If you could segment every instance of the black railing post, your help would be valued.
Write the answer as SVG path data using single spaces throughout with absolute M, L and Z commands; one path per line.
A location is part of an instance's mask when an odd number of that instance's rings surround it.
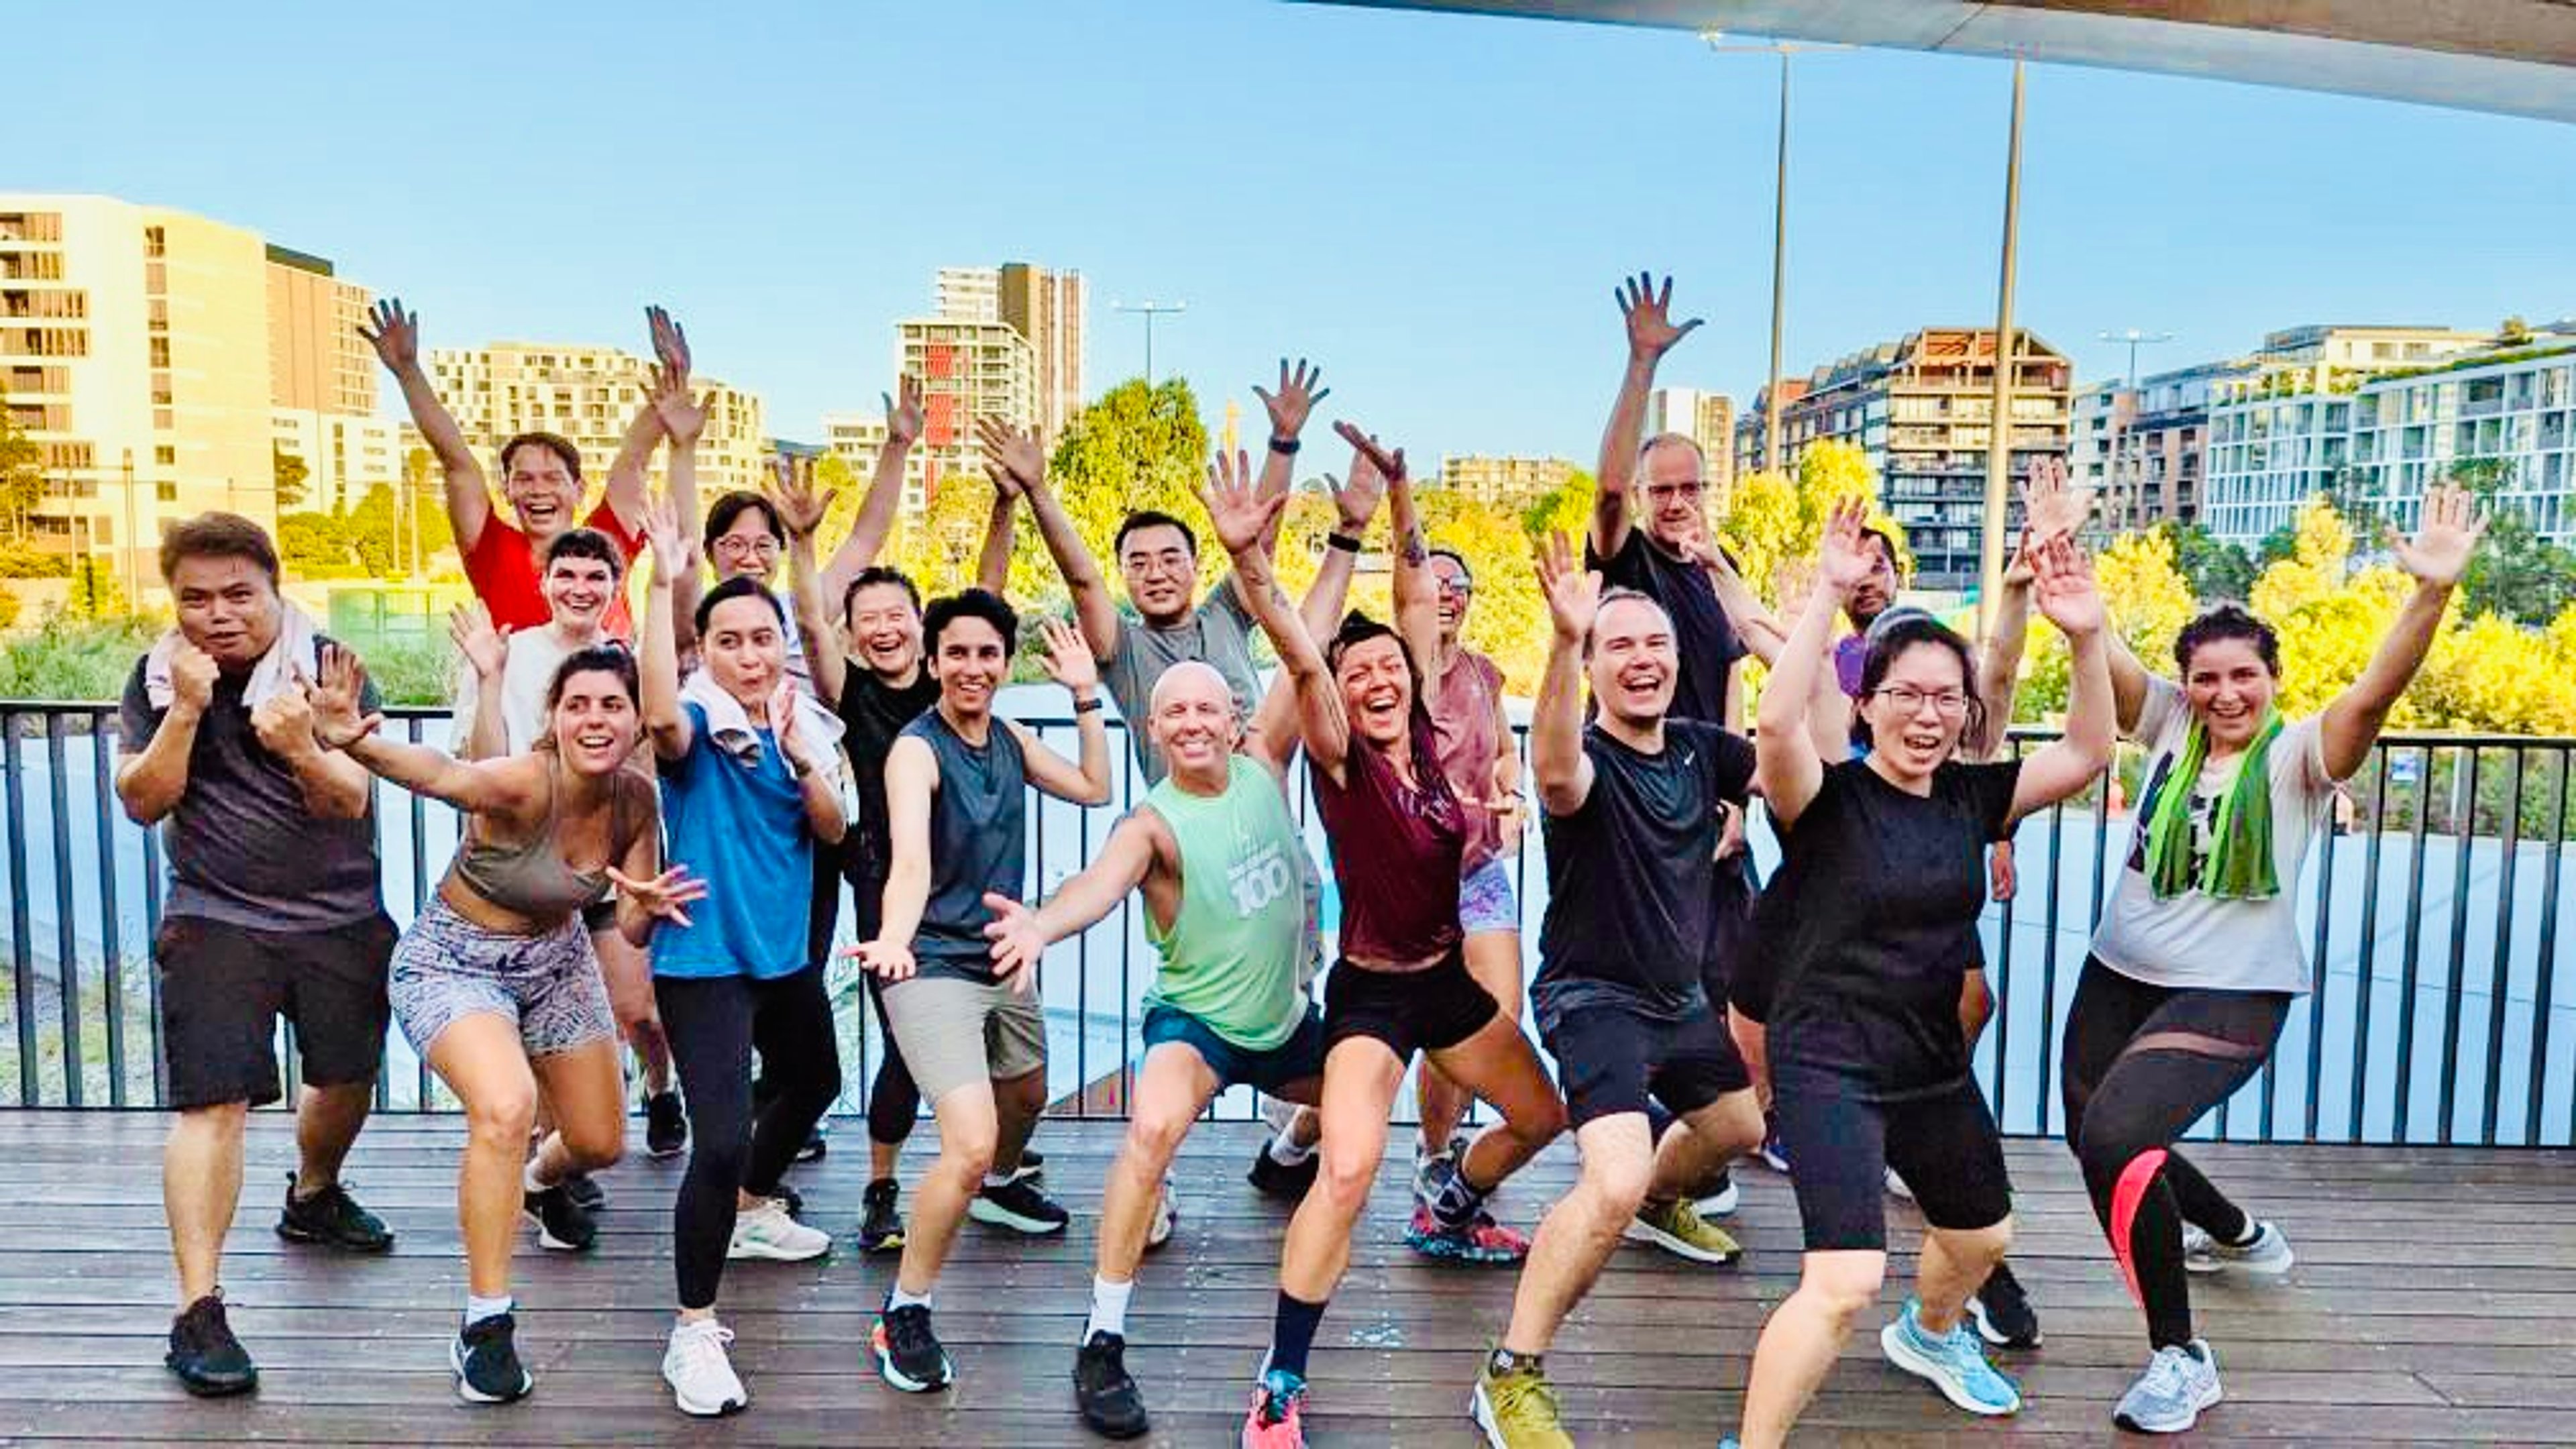
M 68 816 L 70 798 L 63 729 L 65 714 L 50 710 L 45 716 L 48 807 L 56 915 L 58 1006 L 63 1038 L 62 1051 L 64 1091 L 62 1105 L 75 1108 L 84 1105 L 83 1021 L 80 994 L 77 906 L 72 872 L 71 831 Z
M 2463 751 L 2467 758 L 2465 790 L 2458 787 L 2458 773 L 2454 774 L 2454 800 L 2466 799 L 2466 809 L 2455 808 L 2457 851 L 2454 864 L 2448 940 L 2441 1073 L 2438 1090 L 2439 1129 L 2436 1141 L 2447 1144 L 2456 1141 L 2455 1107 L 2457 1094 L 2458 1050 L 2465 1004 L 2468 896 L 2475 843 L 2476 799 L 2482 752 L 2473 745 Z
M 27 876 L 27 856 L 24 824 L 26 807 L 20 748 L 21 715 L 13 710 L 0 712 L 0 793 L 6 807 L 5 842 L 9 884 L 13 990 L 12 1007 L 18 1051 L 18 1107 L 36 1106 L 40 1101 L 38 1073 L 40 1042 L 35 1016 L 37 993 L 33 956 L 31 892 Z
M 2483 1102 L 2478 1143 L 2491 1146 L 2495 1141 L 2503 1059 L 2506 1014 L 2510 992 L 2513 919 L 2512 913 L 2520 838 L 2519 822 L 2525 773 L 2524 751 L 2513 750 L 2511 784 L 2502 823 L 2502 860 L 2498 882 L 2487 1023 L 2487 1051 L 2483 1073 Z
M 2555 748 L 2557 763 L 2555 791 L 2538 928 L 2532 1028 L 2524 1144 L 2537 1147 L 2545 1141 L 2545 1114 L 2554 991 L 2557 921 L 2563 846 L 2566 835 L 2571 764 L 2576 764 L 2576 753 L 2563 743 Z
M 2414 1070 L 2413 1047 L 2417 986 L 2421 947 L 2422 902 L 2429 805 L 2433 784 L 2433 748 L 2429 744 L 2419 750 L 2420 765 L 2411 833 L 2411 856 L 2404 920 L 2404 944 L 2393 1091 L 2393 1142 L 2404 1144 L 2409 1138 Z
M 123 978 L 125 971 L 115 839 L 119 812 L 114 808 L 111 715 L 103 710 L 92 714 L 90 735 L 96 847 L 104 970 L 103 988 L 110 1105 L 119 1109 L 128 1105 L 127 1063 L 125 1051 Z

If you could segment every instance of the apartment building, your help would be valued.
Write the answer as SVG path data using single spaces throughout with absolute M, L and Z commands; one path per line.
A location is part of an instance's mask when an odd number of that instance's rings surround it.
M 372 488 L 380 485 L 398 491 L 402 485 L 405 452 L 402 425 L 388 418 L 280 407 L 271 410 L 271 438 L 274 455 L 298 458 L 306 470 L 299 496 L 277 495 L 278 512 L 328 512 L 355 508 Z
M 1020 429 L 1034 427 L 1038 418 L 1035 351 L 1019 330 L 1000 320 L 983 321 L 938 317 L 898 322 L 898 371 L 921 379 L 924 392 L 925 433 L 908 457 L 905 490 L 908 507 L 924 508 L 947 478 L 982 476 L 981 451 L 974 425 L 976 417 L 992 416 Z
M 2348 484 L 2354 500 L 2404 529 L 2415 527 L 2424 490 L 2464 463 L 2493 464 L 2499 484 L 2490 506 L 2515 509 L 2548 541 L 2576 547 L 2576 322 L 2566 322 L 2529 339 L 2513 338 L 2419 370 L 2385 376 L 2360 386 L 2351 401 Z
M 1564 459 L 1517 456 L 1468 455 L 1445 458 L 1439 472 L 1439 486 L 1489 507 L 1517 511 L 1543 495 L 1563 485 L 1574 471 L 1574 464 Z
M 1712 509 L 1723 510 L 1730 495 L 1735 468 L 1735 420 L 1732 399 L 1725 394 L 1688 388 L 1670 387 L 1653 390 L 1648 399 L 1646 431 L 1649 436 L 1672 433 L 1690 437 L 1699 448 L 1705 461 L 1703 480 Z
M 650 360 L 615 348 L 582 344 L 505 342 L 469 349 L 430 349 L 423 359 L 434 388 L 472 447 L 496 472 L 499 446 L 518 432 L 549 431 L 570 439 L 582 453 L 585 479 L 595 484 L 605 473 L 634 414 L 648 403 Z M 760 397 L 699 373 L 692 383 L 708 400 L 708 423 L 696 453 L 698 483 L 703 494 L 760 487 L 766 435 Z M 418 436 L 406 427 L 404 447 L 412 446 Z M 660 477 L 661 455 L 657 454 L 653 469 Z
M 1080 273 L 1055 271 L 1016 261 L 997 267 L 943 267 L 935 276 L 936 316 L 943 321 L 1005 323 L 1028 343 L 1032 356 L 1033 411 L 1029 421 L 1050 446 L 1084 402 L 1083 354 L 1088 289 Z
M 2134 388 L 2114 382 L 2083 389 L 2074 400 L 2069 455 L 2070 478 L 2095 490 L 2098 523 L 2107 532 L 2140 531 L 2166 522 L 2188 526 L 2200 520 L 2212 399 L 2221 385 L 2254 372 L 2256 364 L 2248 359 L 2228 359 L 2155 374 L 2139 380 Z
M 274 406 L 317 414 L 371 417 L 377 412 L 379 362 L 359 331 L 374 300 L 370 290 L 338 277 L 330 260 L 271 244 L 265 248 L 270 358 L 270 397 Z
M 1747 410 L 1736 419 L 1733 426 L 1731 477 L 1737 479 L 1770 467 L 1766 430 L 1772 390 L 1776 386 L 1784 410 L 1804 395 L 1809 385 L 1808 378 L 1783 378 L 1758 390 Z

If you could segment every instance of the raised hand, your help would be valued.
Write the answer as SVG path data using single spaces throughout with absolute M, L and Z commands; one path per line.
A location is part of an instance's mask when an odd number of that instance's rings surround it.
M 388 297 L 376 302 L 359 328 L 362 337 L 373 348 L 383 365 L 398 373 L 418 366 L 418 338 L 417 315 L 407 312 L 399 299 Z
M 270 753 L 283 759 L 293 759 L 311 753 L 319 743 L 314 732 L 315 715 L 306 697 L 304 683 L 299 678 L 298 687 L 278 689 L 252 711 L 250 723 L 261 745 Z
M 1077 693 L 1097 686 L 1099 682 L 1098 662 L 1078 629 L 1059 619 L 1048 617 L 1039 622 L 1045 650 L 1041 665 L 1051 679 Z
M 2418 530 L 2411 541 L 2402 538 L 2392 526 L 2386 530 L 2386 542 L 2400 567 L 2424 584 L 2445 587 L 2458 583 L 2487 528 L 2487 519 L 2479 512 L 2469 491 L 2454 485 L 2440 485 L 2425 491 Z
M 1775 563 L 1772 578 L 1774 600 L 1783 618 L 1793 620 L 1802 612 L 1816 582 L 1815 568 L 1811 560 L 1784 556 Z
M 172 655 L 170 669 L 174 706 L 200 715 L 210 706 L 219 670 L 213 657 L 193 644 L 181 641 Z
M 1580 570 L 1576 553 L 1565 532 L 1556 530 L 1535 550 L 1535 563 L 1541 590 L 1547 602 L 1556 638 L 1568 644 L 1578 643 L 1587 636 L 1596 617 L 1603 585 L 1601 572 Z
M 2070 485 L 2067 465 L 2062 457 L 2045 456 L 2035 460 L 2020 485 L 2025 514 L 2025 542 L 2053 537 L 2074 537 L 2088 519 L 2095 498 L 2091 487 Z
M 1677 325 L 1670 320 L 1671 277 L 1665 276 L 1659 292 L 1650 273 L 1641 273 L 1633 279 L 1622 282 L 1614 293 L 1625 323 L 1632 359 L 1651 363 L 1659 360 L 1669 349 L 1690 332 L 1703 324 L 1698 317 Z
M 1272 437 L 1288 440 L 1296 439 L 1308 419 L 1314 405 L 1329 395 L 1329 389 L 1320 387 L 1321 367 L 1312 367 L 1302 358 L 1297 361 L 1293 373 L 1287 359 L 1282 358 L 1279 364 L 1278 389 L 1275 394 L 1256 385 L 1253 390 L 1263 403 L 1268 414 Z
M 1230 458 L 1220 449 L 1209 465 L 1207 486 L 1199 493 L 1221 545 L 1231 554 L 1257 546 L 1271 522 L 1285 510 L 1287 494 L 1261 494 L 1247 454 L 1240 449 Z
M 1034 987 L 1035 967 L 1049 944 L 1037 926 L 1035 915 L 1027 904 L 1007 896 L 987 891 L 982 898 L 984 905 L 994 913 L 994 919 L 983 927 L 983 935 L 992 942 L 990 953 L 996 978 L 1012 979 L 1014 985 L 1025 991 Z
M 648 377 L 649 401 L 663 430 L 676 446 L 690 446 L 699 440 L 707 424 L 707 397 L 693 395 L 685 372 L 657 364 L 650 369 Z
M 2045 541 L 2030 555 L 2038 583 L 2034 602 L 2045 617 L 2071 638 L 2099 633 L 2105 626 L 2105 608 L 2094 581 L 2089 562 L 2071 539 L 2059 534 Z
M 899 376 L 897 392 L 892 395 L 882 394 L 888 440 L 908 447 L 919 440 L 926 423 L 923 386 L 919 378 L 907 374 Z
M 771 486 L 768 497 L 792 540 L 810 538 L 821 526 L 831 505 L 838 498 L 838 489 L 816 494 L 810 461 L 781 455 L 773 460 Z
M 998 488 L 1015 499 L 1026 492 L 1043 486 L 1046 461 L 1033 432 L 1017 430 L 993 416 L 980 416 L 975 420 L 986 471 Z
M 1353 479 L 1357 482 L 1363 462 L 1377 471 L 1389 485 L 1407 478 L 1404 451 L 1400 448 L 1387 451 L 1375 436 L 1364 432 L 1347 420 L 1335 423 L 1335 433 L 1353 447 L 1356 456 L 1352 468 Z
M 309 733 L 315 743 L 326 749 L 342 749 L 379 729 L 384 721 L 380 713 L 361 713 L 367 678 L 365 668 L 356 653 L 336 643 L 326 644 L 320 650 L 318 678 L 303 683 L 302 698 L 309 712 Z
M 676 506 L 667 494 L 659 494 L 647 499 L 642 520 L 644 536 L 654 556 L 656 573 L 664 577 L 675 577 L 695 564 L 695 549 L 682 528 Z
M 690 875 L 685 865 L 675 864 L 657 876 L 634 877 L 611 865 L 605 873 L 622 896 L 633 901 L 649 917 L 672 922 L 683 927 L 693 925 L 684 907 L 707 897 L 708 891 L 705 882 Z
M 478 599 L 453 608 L 450 618 L 450 637 L 458 652 L 474 670 L 479 679 L 488 683 L 499 678 L 506 667 L 509 628 L 495 628 L 485 605 Z
M 646 314 L 653 352 L 663 372 L 671 376 L 681 388 L 686 389 L 692 366 L 691 352 L 684 331 L 667 310 L 657 305 L 647 305 Z
M 1354 467 L 1346 483 L 1326 475 L 1324 482 L 1334 501 L 1341 531 L 1356 535 L 1364 532 L 1384 497 L 1386 486 L 1384 476 L 1363 462 Z
M 915 958 L 907 945 L 879 938 L 847 948 L 845 954 L 859 960 L 863 967 L 888 982 L 897 982 L 913 976 L 916 970 Z
M 768 719 L 782 755 L 793 765 L 811 769 L 814 762 L 797 726 L 799 690 L 798 684 L 793 674 L 783 674 L 769 696 L 767 703 Z
M 1833 591 L 1837 597 L 1846 597 L 1871 574 L 1873 563 L 1863 544 L 1867 505 L 1857 497 L 1845 497 L 1835 501 L 1824 529 L 1816 572 L 1817 583 Z

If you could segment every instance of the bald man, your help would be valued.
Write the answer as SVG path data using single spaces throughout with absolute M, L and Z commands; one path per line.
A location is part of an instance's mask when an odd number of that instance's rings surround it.
M 1305 912 L 1297 874 L 1302 845 L 1282 788 L 1282 771 L 1298 734 L 1286 714 L 1294 700 L 1284 672 L 1245 738 L 1225 675 L 1201 661 L 1167 667 L 1152 689 L 1146 726 L 1170 772 L 1113 832 L 1091 865 L 1038 908 L 991 895 L 995 964 L 1005 971 L 1028 966 L 1051 944 L 1102 920 L 1133 890 L 1143 890 L 1148 935 L 1161 959 L 1147 1002 L 1129 1131 L 1108 1176 L 1100 1221 L 1093 1303 L 1074 1371 L 1078 1408 L 1091 1429 L 1116 1439 L 1143 1435 L 1149 1427 L 1140 1392 L 1123 1365 L 1125 1312 L 1165 1172 L 1189 1129 L 1219 1091 L 1241 1084 L 1304 1105 L 1315 1102 L 1325 1052 L 1321 1016 L 1300 988 Z

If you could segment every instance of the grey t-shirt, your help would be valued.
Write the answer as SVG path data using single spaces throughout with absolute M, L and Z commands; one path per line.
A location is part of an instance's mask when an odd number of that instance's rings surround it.
M 1182 624 L 1169 628 L 1153 628 L 1131 613 L 1121 611 L 1117 648 L 1103 668 L 1103 682 L 1116 702 L 1147 785 L 1161 783 L 1169 766 L 1144 728 L 1153 689 L 1163 672 L 1176 664 L 1197 660 L 1211 665 L 1225 678 L 1233 692 L 1238 719 L 1247 725 L 1262 696 L 1251 653 L 1251 637 L 1257 626 L 1240 602 L 1230 573 L 1226 575 Z
M 2091 949 L 2106 964 L 2132 979 L 2167 988 L 2304 993 L 2310 988 L 2308 963 L 2297 920 L 2297 886 L 2306 853 L 2332 808 L 2335 786 L 2325 767 L 2318 721 L 2314 716 L 2287 724 L 2269 747 L 2273 858 L 2280 893 L 2267 900 L 2220 900 L 2195 889 L 2158 902 L 2145 872 L 2145 841 L 2153 798 L 2142 788 L 2128 857 Z M 2147 782 L 2169 773 L 2181 754 L 2192 715 L 2179 687 L 2153 676 L 2132 737 L 2148 748 Z M 2205 769 L 2199 781 L 2164 780 L 2163 788 L 2192 789 L 2193 872 L 2196 878 L 2211 843 L 2208 835 L 2220 800 L 2234 784 L 2242 755 Z
M 372 918 L 382 911 L 374 810 L 355 820 L 321 819 L 309 813 L 292 770 L 258 742 L 244 698 L 247 676 L 219 676 L 191 744 L 188 787 L 162 825 L 170 879 L 164 915 L 201 918 L 265 932 L 289 933 L 328 930 Z M 121 751 L 140 752 L 150 744 L 167 712 L 151 706 L 139 659 L 125 687 L 121 705 Z M 381 707 L 372 682 L 361 699 L 363 711 Z

